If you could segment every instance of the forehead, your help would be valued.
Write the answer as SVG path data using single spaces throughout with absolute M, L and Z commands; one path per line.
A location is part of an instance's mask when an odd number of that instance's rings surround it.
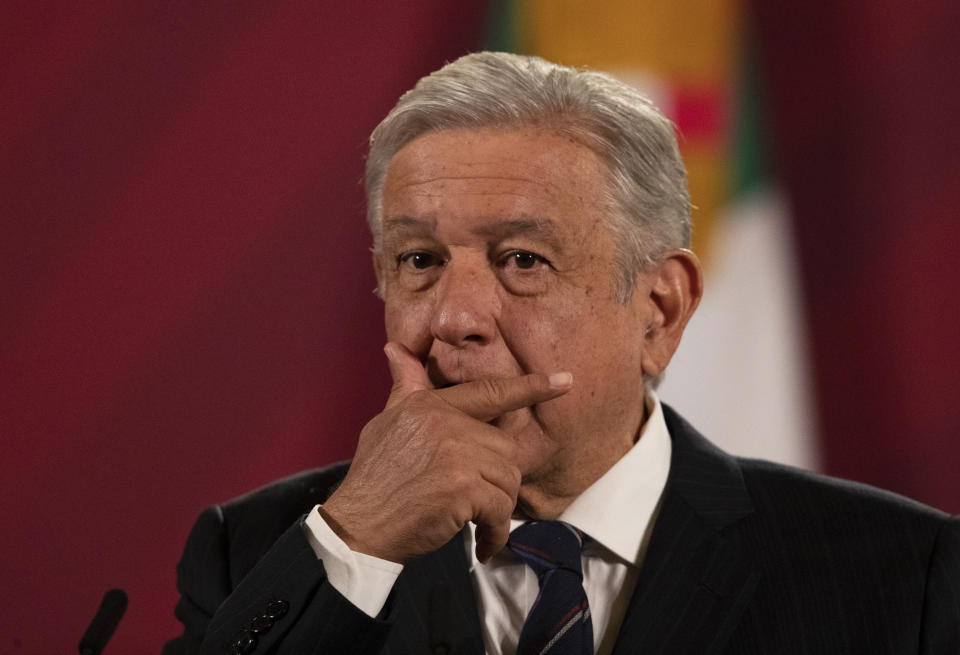
M 607 183 L 606 167 L 592 151 L 571 137 L 553 132 L 534 129 L 501 129 L 485 128 L 448 130 L 427 133 L 406 145 L 392 158 L 387 171 L 383 194 L 385 229 L 389 227 L 391 219 L 415 218 L 436 225 L 438 220 L 453 218 L 473 221 L 545 219 L 569 228 L 586 227 L 604 212 Z

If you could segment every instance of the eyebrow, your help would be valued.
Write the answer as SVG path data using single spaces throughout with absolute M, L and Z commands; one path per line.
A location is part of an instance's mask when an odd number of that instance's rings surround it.
M 436 220 L 428 220 L 418 219 L 406 216 L 384 218 L 381 233 L 379 249 L 391 250 L 397 242 L 401 242 L 405 239 L 416 237 L 430 237 L 436 230 Z
M 473 230 L 478 235 L 495 242 L 499 242 L 511 237 L 524 236 L 540 239 L 557 250 L 562 250 L 562 244 L 557 235 L 558 230 L 556 222 L 551 219 L 537 216 L 523 215 L 517 218 L 505 220 L 492 220 L 482 224 Z M 397 216 L 384 220 L 383 237 L 386 243 L 407 236 L 432 236 L 436 229 L 436 219 L 420 219 L 407 216 Z

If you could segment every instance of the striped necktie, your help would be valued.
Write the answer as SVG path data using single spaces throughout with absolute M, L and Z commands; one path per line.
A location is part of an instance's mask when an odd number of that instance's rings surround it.
M 593 655 L 593 637 L 589 606 L 582 582 L 581 552 L 584 534 L 564 523 L 557 521 L 537 521 L 522 525 L 511 533 L 508 545 L 537 574 L 540 592 L 524 623 L 518 642 L 517 655 Z

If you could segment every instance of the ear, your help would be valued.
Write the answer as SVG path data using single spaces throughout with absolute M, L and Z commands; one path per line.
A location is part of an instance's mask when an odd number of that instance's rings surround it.
M 642 275 L 643 282 L 638 283 L 635 293 L 646 292 L 645 303 L 644 350 L 642 364 L 644 376 L 657 376 L 665 370 L 678 346 L 685 327 L 699 304 L 703 291 L 703 277 L 701 265 L 696 255 L 691 250 L 682 249 L 669 252 Z

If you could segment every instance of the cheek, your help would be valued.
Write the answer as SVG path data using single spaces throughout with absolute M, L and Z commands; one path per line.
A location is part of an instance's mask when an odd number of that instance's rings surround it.
M 500 332 L 507 347 L 525 370 L 533 372 L 554 372 L 564 370 L 572 370 L 577 363 L 577 352 L 583 343 L 582 336 L 584 321 L 580 305 L 567 299 L 515 298 L 503 302 L 499 324 Z
M 405 346 L 415 354 L 425 357 L 431 343 L 430 332 L 430 309 L 427 303 L 407 300 L 398 300 L 392 301 L 388 299 L 385 303 L 384 317 L 387 340 L 399 343 Z
M 581 384 L 574 384 L 589 396 L 597 386 L 604 386 L 603 380 L 631 379 L 639 368 L 642 340 L 635 330 L 627 308 L 613 300 L 592 297 L 588 292 L 575 298 L 559 299 L 543 303 L 512 303 L 504 315 L 502 330 L 506 341 L 526 370 L 545 372 L 567 370 L 572 372 Z

